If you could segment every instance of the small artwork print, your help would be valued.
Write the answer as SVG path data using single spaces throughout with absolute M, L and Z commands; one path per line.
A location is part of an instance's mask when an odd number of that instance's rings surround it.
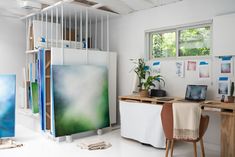
M 205 61 L 200 61 L 199 64 L 199 78 L 202 79 L 206 79 L 210 78 L 209 71 L 209 63 Z
M 231 73 L 231 63 L 225 62 L 226 63 L 221 63 L 221 73 L 225 74 L 225 73 L 229 74 L 227 73 Z
M 161 62 L 157 61 L 153 63 L 152 69 L 152 73 L 155 74 L 159 74 L 161 70 L 160 69 L 160 63 Z
M 0 138 L 5 137 L 14 137 L 15 135 L 15 107 L 16 83 L 16 75 L 0 75 Z
M 232 74 L 233 72 L 233 61 L 232 56 L 220 56 L 221 61 L 220 62 L 220 73 L 223 74 Z
M 230 84 L 230 79 L 227 77 L 219 77 L 218 86 L 218 94 L 221 95 L 228 95 L 229 94 Z
M 187 68 L 188 71 L 196 71 L 196 66 L 197 62 L 195 61 L 188 61 Z
M 184 77 L 184 61 L 180 61 L 176 62 L 176 73 L 178 77 Z
M 228 84 L 227 82 L 219 82 L 218 94 L 225 95 L 229 94 L 228 93 L 228 87 L 229 89 Z

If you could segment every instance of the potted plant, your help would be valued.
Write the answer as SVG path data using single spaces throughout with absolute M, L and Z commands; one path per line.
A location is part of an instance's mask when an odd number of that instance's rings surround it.
M 142 88 L 142 90 L 140 92 L 140 96 L 143 97 L 148 97 L 149 95 L 149 90 L 152 88 L 150 87 L 155 87 L 155 82 L 159 82 L 159 84 L 161 80 L 162 81 L 165 83 L 161 75 L 156 75 L 154 76 L 148 75 L 146 79 L 142 80 L 142 85 L 143 83 Z
M 158 82 L 162 81 L 164 82 L 161 75 L 156 75 L 154 76 L 150 75 L 150 67 L 146 65 L 143 58 L 141 58 L 136 60 L 132 59 L 131 60 L 135 65 L 134 72 L 137 74 L 139 83 L 138 85 L 139 89 L 139 93 L 141 97 L 148 97 L 149 95 L 149 91 L 151 87 L 155 87 L 155 84 L 153 84 L 157 81 Z
M 141 59 L 131 59 L 131 61 L 135 64 L 134 71 L 137 75 L 138 79 L 138 83 L 139 91 L 141 91 L 142 83 L 141 79 L 142 80 L 143 78 L 144 80 L 148 69 L 148 68 L 145 63 L 143 58 L 139 58 Z
M 228 96 L 228 103 L 234 103 L 234 101 L 235 97 L 233 96 L 234 92 L 234 82 L 232 82 L 231 85 L 230 92 L 230 96 Z

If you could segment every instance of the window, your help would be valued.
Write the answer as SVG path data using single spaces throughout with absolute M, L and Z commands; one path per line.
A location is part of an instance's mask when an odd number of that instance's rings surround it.
M 193 28 L 187 29 L 179 31 L 179 56 L 202 56 L 209 55 L 210 53 L 210 32 L 210 28 L 209 26 L 205 26 L 207 27 Z
M 203 24 L 205 25 L 194 26 L 179 28 L 172 29 L 169 31 L 159 31 L 151 32 L 149 33 L 150 45 L 149 43 L 150 49 L 150 53 L 151 58 L 158 58 L 182 56 L 206 56 L 210 55 L 211 47 L 211 28 L 210 24 Z
M 168 32 L 164 33 L 153 33 L 151 38 L 152 46 L 152 55 L 154 58 L 161 57 L 175 57 L 176 55 L 176 32 Z

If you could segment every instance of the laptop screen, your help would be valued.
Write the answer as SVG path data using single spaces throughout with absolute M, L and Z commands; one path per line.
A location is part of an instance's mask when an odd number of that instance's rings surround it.
M 206 98 L 207 86 L 205 85 L 187 85 L 186 93 L 185 98 L 186 100 L 199 101 L 204 101 Z

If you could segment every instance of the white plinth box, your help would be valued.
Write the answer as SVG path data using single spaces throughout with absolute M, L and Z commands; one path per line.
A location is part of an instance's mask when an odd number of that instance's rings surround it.
M 165 142 L 165 137 L 161 121 L 161 115 L 162 105 L 144 103 L 136 102 L 132 102 L 120 101 L 119 105 L 120 105 L 121 127 L 121 136 L 127 138 L 133 139 L 138 141 L 142 143 L 149 144 L 157 148 L 164 148 L 166 147 Z

